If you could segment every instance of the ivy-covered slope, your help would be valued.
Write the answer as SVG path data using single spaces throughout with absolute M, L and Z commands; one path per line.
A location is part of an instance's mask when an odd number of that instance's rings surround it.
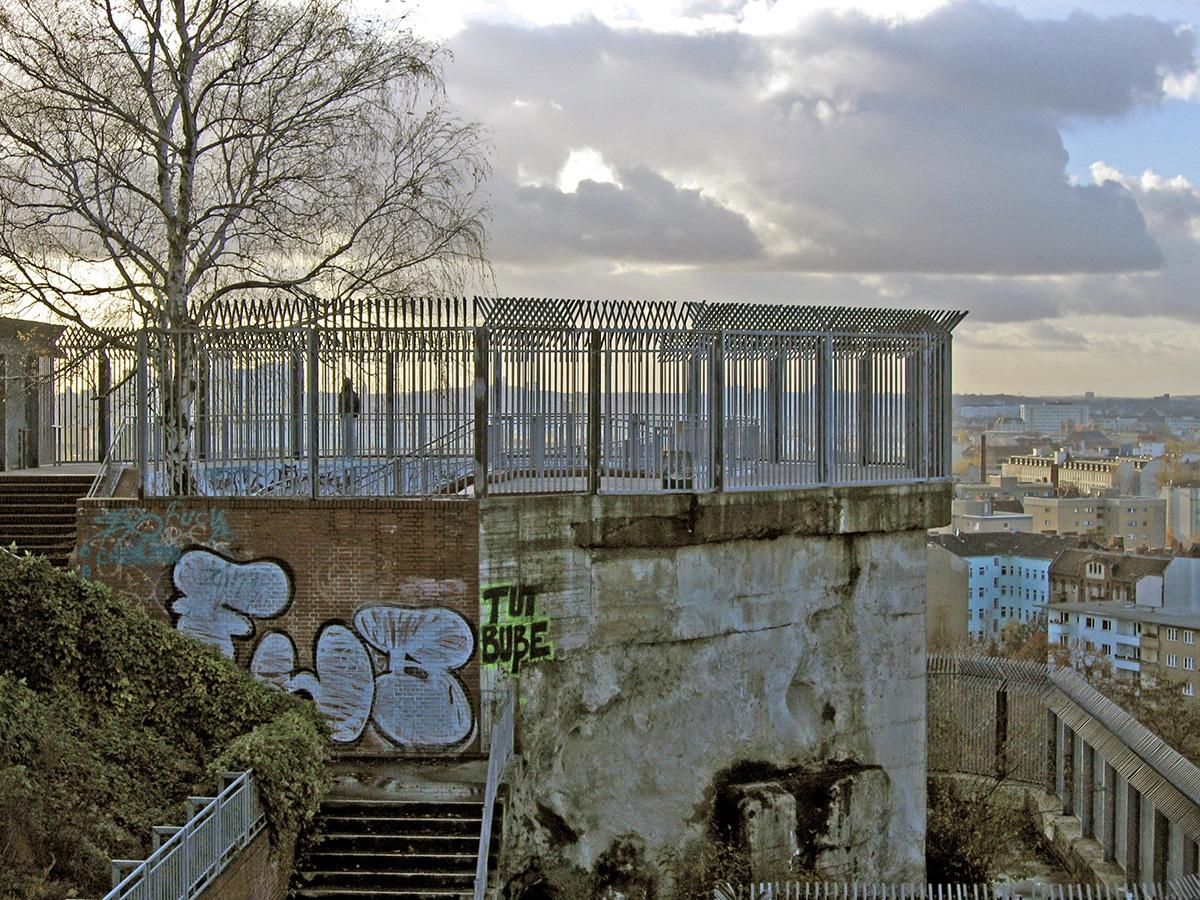
M 276 842 L 288 842 L 315 813 L 327 781 L 327 744 L 322 717 L 312 704 L 260 684 L 229 660 L 113 596 L 106 588 L 52 567 L 42 559 L 0 555 L 0 896 L 49 900 L 73 896 L 101 896 L 109 889 L 108 858 L 144 858 L 152 825 L 182 822 L 183 800 L 190 794 L 211 794 L 219 772 L 253 767 Z

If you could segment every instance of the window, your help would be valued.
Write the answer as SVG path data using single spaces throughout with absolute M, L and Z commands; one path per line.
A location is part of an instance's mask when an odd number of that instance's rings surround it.
M 1178 628 L 1167 628 L 1167 641 L 1178 641 Z
M 997 566 L 1001 563 L 999 563 L 999 558 L 993 558 L 993 565 Z
M 1068 636 L 1065 634 L 1061 634 L 1059 637 L 1059 642 L 1061 646 L 1067 646 L 1068 642 Z
M 1183 695 L 1189 697 L 1195 696 L 1195 690 L 1194 686 L 1191 682 L 1187 682 L 1184 687 L 1183 691 Z
M 978 570 L 978 574 L 979 576 L 983 576 L 987 573 L 985 567 L 981 566 L 980 566 Z
M 999 579 L 997 578 L 993 578 L 993 587 L 998 587 L 999 585 Z
M 1176 654 L 1167 654 L 1167 666 L 1170 668 L 1178 668 L 1177 658 Z
M 1184 665 L 1183 666 L 1184 669 L 1190 671 L 1195 671 L 1195 658 L 1192 656 L 1185 656 L 1183 660 Z
M 1001 595 L 1003 596 L 1007 596 L 1007 586 L 1002 586 L 1001 589 Z
M 1005 565 L 1001 567 L 1001 575 L 1008 575 L 1008 567 L 1009 566 Z
M 1141 635 L 1142 631 L 1142 626 L 1140 622 L 1135 622 L 1133 625 L 1133 631 L 1134 635 Z
M 1106 631 L 1110 631 L 1112 628 L 1112 624 L 1111 620 L 1105 619 L 1101 619 L 1101 626 L 1102 630 Z
M 1088 628 L 1095 628 L 1095 621 L 1094 617 L 1088 616 L 1085 621 L 1085 626 Z
M 982 598 L 984 596 L 985 592 L 985 588 L 983 587 L 979 587 L 978 590 L 978 596 Z
M 1184 643 L 1189 645 L 1193 645 L 1195 641 L 1195 633 L 1190 630 L 1184 630 L 1183 635 L 1183 639 Z

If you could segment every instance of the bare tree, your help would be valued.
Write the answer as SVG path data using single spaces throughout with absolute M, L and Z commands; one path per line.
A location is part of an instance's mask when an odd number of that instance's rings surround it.
M 0 0 L 0 288 L 13 301 L 40 304 L 61 318 L 91 329 L 117 312 L 130 324 L 154 326 L 174 334 L 155 357 L 169 486 L 173 494 L 195 491 L 192 410 L 195 402 L 197 342 L 223 301 L 254 294 L 304 296 L 316 315 L 366 295 L 429 292 L 443 279 L 483 264 L 483 237 L 478 188 L 486 174 L 486 153 L 478 126 L 455 118 L 444 100 L 439 51 L 399 26 L 357 22 L 327 0 Z

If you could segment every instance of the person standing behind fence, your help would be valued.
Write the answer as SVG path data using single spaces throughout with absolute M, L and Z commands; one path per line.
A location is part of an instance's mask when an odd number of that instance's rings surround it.
M 346 376 L 343 380 L 342 388 L 338 396 L 338 411 L 341 423 L 342 433 L 342 448 L 343 456 L 348 459 L 354 457 L 357 452 L 357 420 L 361 411 L 360 395 L 354 390 L 350 376 Z

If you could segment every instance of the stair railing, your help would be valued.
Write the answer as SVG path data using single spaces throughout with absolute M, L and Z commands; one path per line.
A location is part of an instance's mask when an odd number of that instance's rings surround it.
M 510 689 L 503 701 L 500 714 L 493 722 L 489 745 L 487 779 L 484 795 L 481 830 L 474 888 L 474 900 L 484 900 L 487 891 L 489 855 L 496 795 L 514 747 L 514 725 L 516 702 L 516 687 Z
M 119 450 L 130 428 L 130 422 L 124 422 L 119 429 L 115 437 L 111 442 L 99 469 L 86 495 L 89 498 L 111 495 L 113 476 L 114 471 L 119 474 L 122 467 L 116 463 L 125 461 L 117 459 L 120 455 Z
M 185 900 L 198 896 L 265 827 L 265 815 L 250 771 L 222 775 L 223 788 L 216 797 L 189 797 L 187 804 L 189 820 L 179 827 L 156 826 L 153 831 L 153 852 L 144 860 L 112 860 L 111 865 L 113 887 L 103 900 Z

